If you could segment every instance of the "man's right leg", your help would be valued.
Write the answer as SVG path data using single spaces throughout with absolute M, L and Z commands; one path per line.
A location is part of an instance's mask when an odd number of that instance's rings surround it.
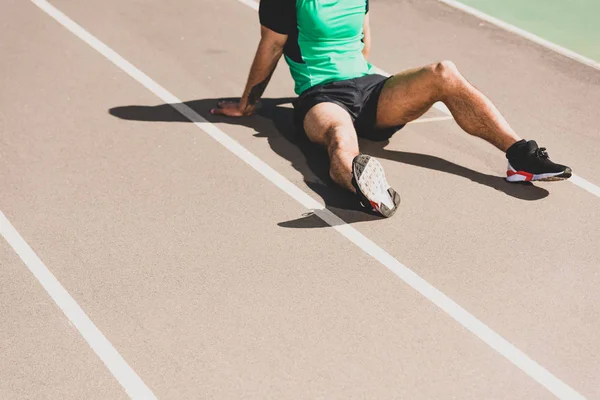
M 448 107 L 459 126 L 469 134 L 482 138 L 506 153 L 506 157 L 509 161 L 506 180 L 511 181 L 550 180 L 562 180 L 570 177 L 573 173 L 569 167 L 551 161 L 544 148 L 538 148 L 536 141 L 524 141 L 516 134 L 493 104 L 464 78 L 453 63 L 448 60 L 421 68 L 412 70 L 395 75 L 386 82 L 378 100 L 376 124 L 382 128 L 393 127 L 407 123 L 419 117 L 437 101 L 443 101 Z
M 306 115 L 304 121 L 304 129 L 309 140 L 327 149 L 330 161 L 330 175 L 334 182 L 340 186 L 354 193 L 357 191 L 352 184 L 352 161 L 359 154 L 358 141 L 351 117 L 348 112 L 338 105 L 333 103 L 319 103 L 310 109 Z

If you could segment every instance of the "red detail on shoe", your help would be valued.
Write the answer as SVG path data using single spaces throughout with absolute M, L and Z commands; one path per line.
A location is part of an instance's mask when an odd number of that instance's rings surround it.
M 525 177 L 525 181 L 531 181 L 533 178 L 534 176 L 535 175 L 524 171 L 515 171 L 507 170 L 507 176 L 520 175 Z
M 373 201 L 370 201 L 371 207 L 372 205 L 373 210 L 379 212 L 379 204 Z

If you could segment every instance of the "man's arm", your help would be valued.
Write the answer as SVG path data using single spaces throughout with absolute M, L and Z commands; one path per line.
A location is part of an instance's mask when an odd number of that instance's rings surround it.
M 362 52 L 365 58 L 367 60 L 370 53 L 371 45 L 371 34 L 370 29 L 369 14 L 367 11 L 363 24 L 363 32 L 364 36 L 363 40 L 364 44 L 364 47 Z
M 237 117 L 251 115 L 254 111 L 256 106 L 267 86 L 282 54 L 284 46 L 287 40 L 287 35 L 278 33 L 264 26 L 261 26 L 261 38 L 250 71 L 246 86 L 242 96 L 239 102 L 220 102 L 217 108 L 211 110 L 212 114 L 231 116 Z

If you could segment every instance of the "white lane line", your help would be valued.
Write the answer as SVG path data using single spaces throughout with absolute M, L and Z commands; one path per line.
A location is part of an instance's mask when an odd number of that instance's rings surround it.
M 577 175 L 573 174 L 573 176 L 568 180 L 572 183 L 586 190 L 592 194 L 598 197 L 600 197 L 600 187 L 599 187 L 583 178 Z
M 600 70 L 600 62 L 591 59 L 540 37 L 529 32 L 498 19 L 457 1 L 451 0 L 437 0 L 439 1 L 464 12 L 472 15 L 478 18 L 507 31 L 520 36 L 535 43 L 569 58 L 591 67 Z
M 2 212 L 0 210 L 0 233 L 21 259 L 53 300 L 79 332 L 88 344 L 122 386 L 131 399 L 148 400 L 157 399 L 153 393 L 133 370 L 72 297 L 26 242 Z
M 441 117 L 421 118 L 417 119 L 410 122 L 408 124 L 412 125 L 413 124 L 425 123 L 442 121 L 453 120 L 453 116 L 439 116 Z
M 259 3 L 256 2 L 252 0 L 237 0 L 244 4 L 258 11 L 259 7 Z
M 551 392 L 561 399 L 585 399 L 582 395 L 555 376 L 459 305 L 373 242 L 330 211 L 218 128 L 210 123 L 172 94 L 57 9 L 44 0 L 31 0 L 66 28 L 93 48 L 165 102 L 170 104 L 198 127 L 221 144 L 299 203 L 316 215 L 363 251 L 371 256 L 459 323 Z

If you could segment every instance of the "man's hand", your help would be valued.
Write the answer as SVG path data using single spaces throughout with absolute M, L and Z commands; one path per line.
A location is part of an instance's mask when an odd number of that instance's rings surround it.
M 210 113 L 214 115 L 220 115 L 232 117 L 239 117 L 252 115 L 254 108 L 249 107 L 245 106 L 243 108 L 241 103 L 236 101 L 221 101 L 217 103 L 217 108 L 210 109 Z

